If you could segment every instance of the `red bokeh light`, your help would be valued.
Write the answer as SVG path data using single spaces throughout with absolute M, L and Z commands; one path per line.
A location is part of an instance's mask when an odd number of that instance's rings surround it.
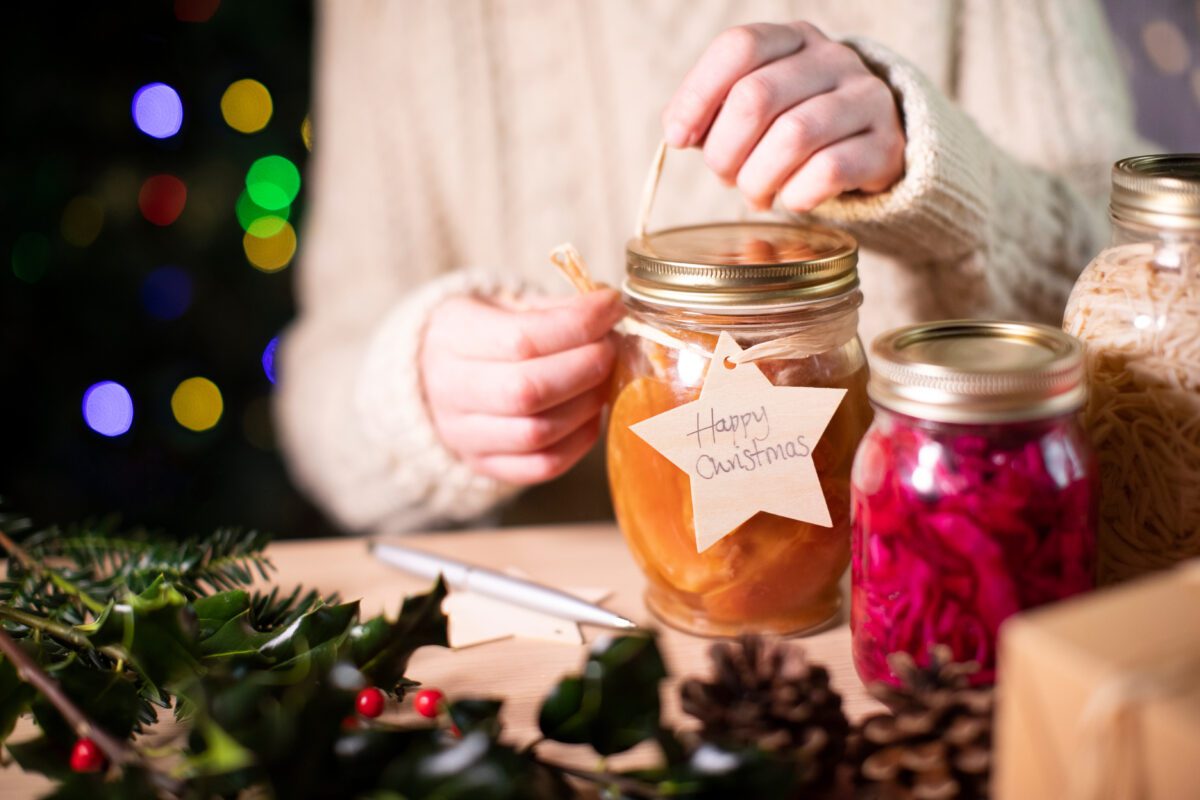
M 216 12 L 220 4 L 220 0 L 174 0 L 174 12 L 177 20 L 184 22 L 194 22 L 198 23 L 207 22 Z
M 177 177 L 167 174 L 162 174 L 149 177 L 143 184 L 138 195 L 138 206 L 143 216 L 151 223 L 161 226 L 170 225 L 181 215 L 186 202 L 187 190 L 185 184 Z

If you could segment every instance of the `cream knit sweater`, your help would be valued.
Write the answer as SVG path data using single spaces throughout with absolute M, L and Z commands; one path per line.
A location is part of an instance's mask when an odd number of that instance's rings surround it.
M 415 356 L 429 311 L 453 292 L 489 293 L 520 284 L 555 292 L 568 290 L 546 261 L 549 248 L 564 240 L 576 244 L 602 280 L 618 285 L 641 183 L 658 138 L 660 110 L 704 47 L 724 28 L 748 22 L 804 19 L 849 42 L 895 90 L 905 123 L 907 174 L 892 190 L 876 196 L 845 196 L 821 206 L 813 216 L 848 229 L 862 243 L 862 339 L 911 320 L 990 315 L 1057 323 L 1074 278 L 1107 236 L 1103 211 L 1112 160 L 1147 148 L 1133 134 L 1131 109 L 1100 7 L 1089 0 L 742 0 L 326 0 L 320 4 L 311 202 L 297 277 L 300 315 L 285 338 L 276 411 L 283 444 L 296 479 L 348 530 L 406 530 L 474 519 L 516 495 L 515 489 L 472 473 L 440 444 L 423 403 Z M 670 154 L 651 227 L 746 217 L 738 197 L 707 172 L 696 153 Z M 585 492 L 602 497 L 605 483 L 598 471 L 577 470 Z

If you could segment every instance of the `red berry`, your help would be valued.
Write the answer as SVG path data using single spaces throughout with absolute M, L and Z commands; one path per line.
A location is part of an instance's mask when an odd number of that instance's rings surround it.
M 105 766 L 106 760 L 104 755 L 95 742 L 90 738 L 85 737 L 77 740 L 70 755 L 70 767 L 74 772 L 83 773 L 98 772 Z
M 356 710 L 363 716 L 371 718 L 379 717 L 383 712 L 386 701 L 386 697 L 383 691 L 375 687 L 369 687 L 360 691 L 355 699 Z
M 416 693 L 413 700 L 413 705 L 418 714 L 427 718 L 436 718 L 439 713 L 441 704 L 444 699 L 444 694 L 440 691 L 436 689 L 425 689 Z

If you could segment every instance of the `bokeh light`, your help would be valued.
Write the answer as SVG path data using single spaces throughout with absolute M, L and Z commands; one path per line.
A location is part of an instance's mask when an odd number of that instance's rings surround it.
M 289 222 L 284 221 L 280 230 L 270 237 L 258 237 L 247 231 L 243 238 L 243 246 L 248 260 L 256 268 L 264 272 L 274 272 L 286 267 L 295 254 L 297 243 L 295 231 Z
M 192 431 L 201 432 L 212 428 L 217 424 L 223 414 L 223 401 L 219 388 L 210 380 L 203 377 L 191 377 L 181 382 L 174 391 L 171 400 L 172 412 L 176 421 L 182 426 Z
M 177 20 L 184 22 L 200 23 L 209 21 L 220 6 L 220 0 L 174 0 L 174 12 Z
M 278 233 L 290 216 L 291 206 L 286 206 L 280 209 L 272 210 L 265 209 L 258 205 L 252 200 L 247 192 L 243 190 L 236 203 L 235 210 L 239 223 L 244 231 L 260 238 L 272 236 Z
M 159 174 L 146 179 L 142 185 L 138 197 L 138 206 L 145 219 L 158 226 L 167 226 L 176 221 L 182 212 L 186 203 L 187 193 L 186 185 L 177 177 L 167 174 Z
M 82 403 L 82 414 L 85 422 L 90 429 L 106 437 L 116 437 L 128 432 L 132 424 L 134 411 L 132 399 L 127 389 L 119 383 L 112 381 L 103 381 L 92 385 L 84 393 Z
M 289 159 L 278 155 L 271 155 L 260 158 L 253 163 L 247 173 L 246 180 L 246 187 L 251 199 L 262 208 L 270 210 L 280 209 L 291 204 L 299 192 L 301 181 L 299 170 Z
M 178 133 L 182 125 L 183 117 L 183 104 L 178 94 L 171 86 L 157 81 L 143 86 L 134 93 L 131 111 L 135 124 L 140 131 L 153 138 L 160 139 L 168 138 Z
M 163 266 L 153 270 L 143 280 L 141 288 L 141 298 L 144 309 L 149 316 L 160 321 L 168 321 L 177 319 L 185 313 L 191 304 L 192 296 L 192 280 L 190 274 L 183 268 L 176 266 Z
M 275 369 L 275 356 L 278 345 L 278 336 L 271 339 L 264 349 L 261 359 L 262 367 L 267 378 L 273 385 L 276 382 Z
M 258 81 L 250 79 L 242 79 L 231 84 L 222 95 L 220 106 L 223 118 L 230 127 L 240 132 L 249 134 L 260 131 L 268 124 L 273 112 L 272 98 L 266 87 Z
M 311 152 L 312 148 L 312 127 L 311 116 L 306 114 L 301 124 L 300 131 L 301 139 L 307 150 Z
M 47 273 L 49 262 L 49 242 L 43 234 L 32 232 L 21 234 L 14 244 L 11 253 L 11 265 L 13 273 L 17 278 L 28 283 L 36 283 Z
M 104 206 L 95 198 L 81 195 L 74 198 L 65 206 L 60 225 L 61 236 L 69 243 L 77 247 L 87 247 L 93 243 L 103 228 L 104 218 Z

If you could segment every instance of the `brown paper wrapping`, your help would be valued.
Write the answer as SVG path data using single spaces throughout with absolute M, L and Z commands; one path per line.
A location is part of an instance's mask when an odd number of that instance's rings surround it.
M 1001 800 L 1176 800 L 1200 797 L 1200 560 L 1162 574 L 1011 618 L 1001 629 L 999 675 L 1001 691 L 997 722 L 995 796 Z

